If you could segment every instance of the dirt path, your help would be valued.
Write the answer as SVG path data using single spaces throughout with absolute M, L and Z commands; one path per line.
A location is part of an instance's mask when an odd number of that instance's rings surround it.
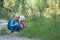
M 0 28 L 4 27 L 8 27 L 7 26 L 8 21 L 3 19 L 0 19 Z
M 31 39 L 23 37 L 12 36 L 10 35 L 11 36 L 5 35 L 7 36 L 0 36 L 0 40 L 34 40 L 32 39 Z

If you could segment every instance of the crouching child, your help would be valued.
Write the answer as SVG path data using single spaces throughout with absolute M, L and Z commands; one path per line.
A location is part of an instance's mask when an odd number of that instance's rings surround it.
M 27 28 L 25 24 L 24 23 L 25 17 L 22 15 L 20 15 L 20 23 L 22 28 Z
M 20 16 L 17 14 L 16 13 L 13 17 L 13 18 L 10 19 L 8 23 L 8 27 L 6 27 L 10 30 L 11 30 L 12 35 L 13 34 L 16 34 L 18 30 L 19 31 L 21 29 L 21 25 L 19 21 Z

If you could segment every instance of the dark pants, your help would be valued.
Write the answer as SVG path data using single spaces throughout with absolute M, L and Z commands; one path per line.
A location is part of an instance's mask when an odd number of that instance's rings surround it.
M 18 31 L 22 29 L 21 27 L 16 26 L 14 27 L 7 28 L 12 31 L 10 32 L 13 33 L 13 32 Z

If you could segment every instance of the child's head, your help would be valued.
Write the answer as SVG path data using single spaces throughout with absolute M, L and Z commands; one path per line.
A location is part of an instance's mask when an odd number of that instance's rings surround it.
M 25 20 L 25 16 L 21 15 L 20 16 L 20 21 L 24 21 Z
M 13 16 L 14 20 L 19 20 L 20 17 L 17 13 Z

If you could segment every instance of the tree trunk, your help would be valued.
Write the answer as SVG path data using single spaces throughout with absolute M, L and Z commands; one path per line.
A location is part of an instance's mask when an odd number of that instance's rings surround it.
M 0 0 L 0 9 L 4 8 L 3 7 L 3 0 Z

